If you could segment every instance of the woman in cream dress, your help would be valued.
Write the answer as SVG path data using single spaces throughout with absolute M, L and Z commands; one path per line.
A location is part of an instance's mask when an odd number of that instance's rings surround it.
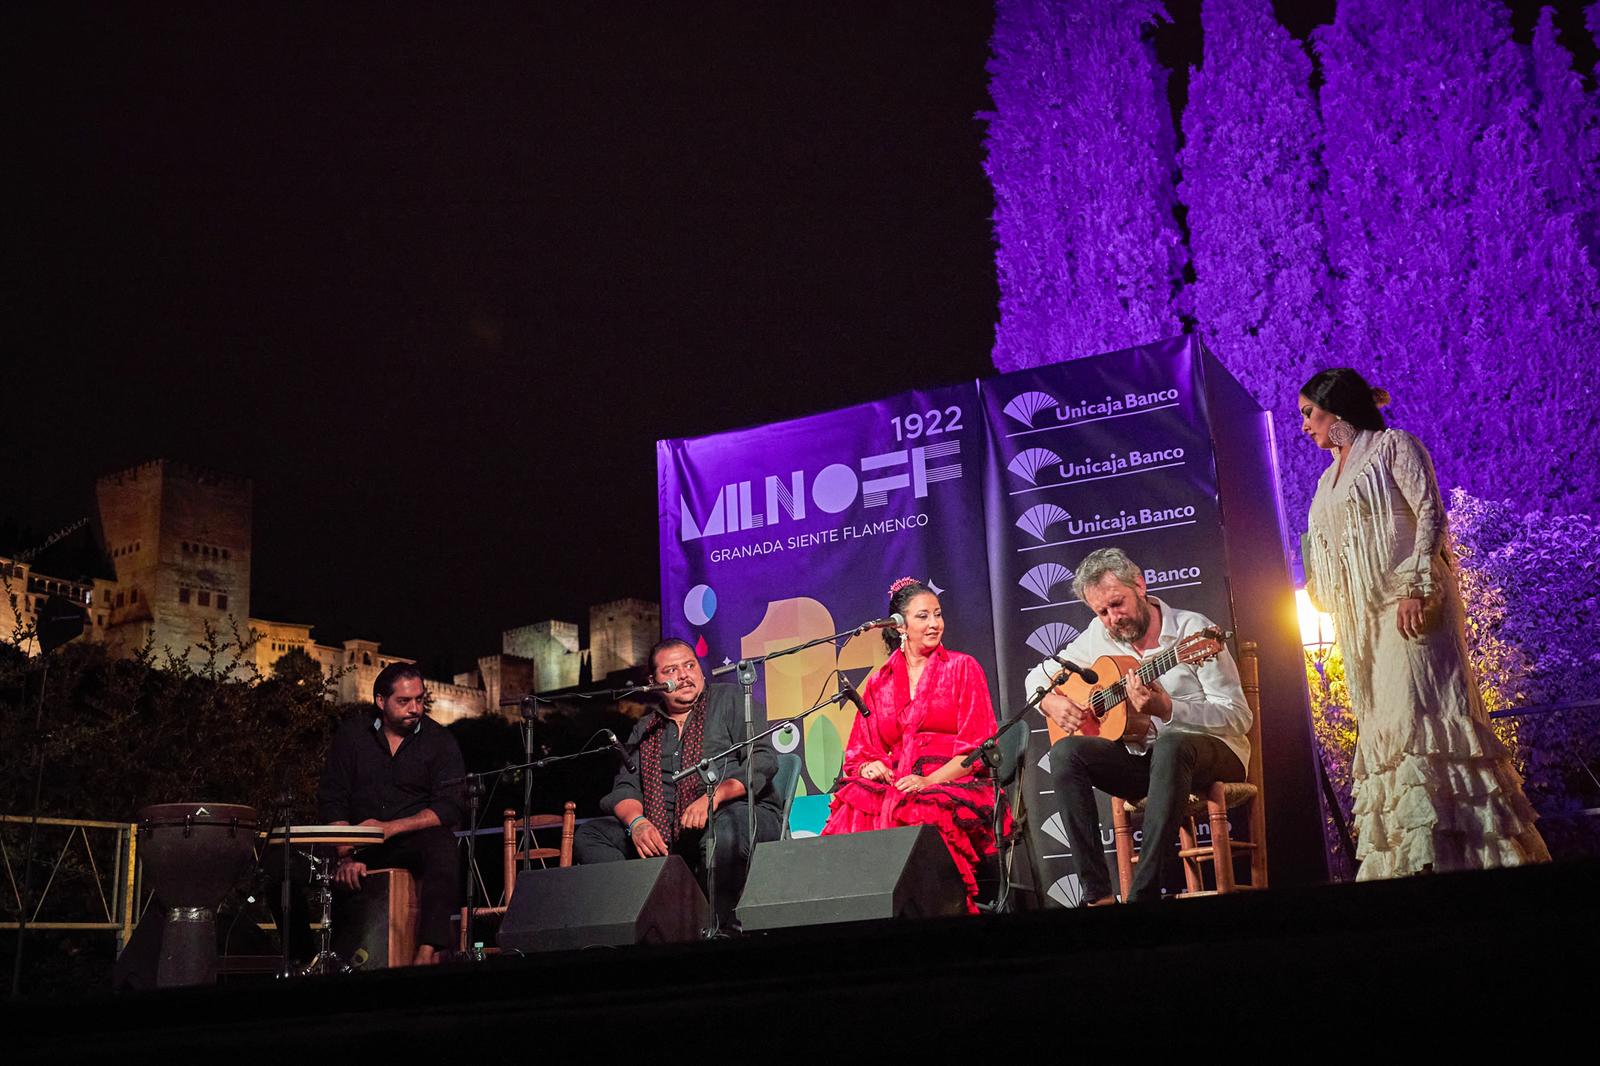
M 1389 402 L 1386 392 L 1373 389 L 1352 369 L 1340 368 L 1319 372 L 1301 390 L 1302 429 L 1333 458 L 1317 485 L 1303 547 L 1307 590 L 1314 603 L 1333 616 L 1359 734 L 1352 769 L 1360 880 L 1548 861 L 1549 857 L 1508 754 L 1492 732 L 1467 658 L 1463 608 L 1446 534 L 1444 509 L 1429 455 L 1415 436 L 1386 426 L 1378 407 Z

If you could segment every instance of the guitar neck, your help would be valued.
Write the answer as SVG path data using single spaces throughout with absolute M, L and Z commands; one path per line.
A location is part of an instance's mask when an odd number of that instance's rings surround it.
M 1179 664 L 1176 645 L 1141 664 L 1135 672 L 1141 683 L 1149 684 Z M 1127 700 L 1126 679 L 1120 679 L 1108 687 L 1095 693 L 1091 698 L 1092 708 L 1101 716 Z
M 1153 658 L 1148 660 L 1139 667 L 1137 674 L 1141 682 L 1148 684 L 1178 665 L 1177 647 L 1174 645 Z

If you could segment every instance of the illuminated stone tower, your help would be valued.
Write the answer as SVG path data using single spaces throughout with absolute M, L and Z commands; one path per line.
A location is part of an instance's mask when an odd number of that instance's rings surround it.
M 591 677 L 598 681 L 613 672 L 644 664 L 649 650 L 661 637 L 661 618 L 659 604 L 636 599 L 623 599 L 593 606 L 590 612 L 590 653 Z
M 140 647 L 152 635 L 157 649 L 194 657 L 191 648 L 203 641 L 206 622 L 227 634 L 233 621 L 248 629 L 253 491 L 250 480 L 161 459 L 99 478 L 95 486 L 101 526 L 118 581 L 112 604 L 106 641 L 125 652 Z
M 578 685 L 580 677 L 580 667 L 583 656 L 579 643 L 579 629 L 576 623 L 550 620 L 506 630 L 502 634 L 503 654 L 531 661 L 536 687 L 540 693 Z

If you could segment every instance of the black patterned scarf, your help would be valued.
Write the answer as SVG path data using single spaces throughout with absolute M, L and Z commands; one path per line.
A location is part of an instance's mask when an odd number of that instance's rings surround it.
M 676 817 L 669 817 L 661 768 L 662 731 L 671 723 L 664 713 L 657 713 L 655 725 L 647 731 L 640 744 L 640 769 L 645 815 L 671 845 L 680 834 L 681 814 L 704 792 L 702 780 L 696 775 L 686 777 L 676 783 Z M 686 769 L 698 763 L 702 759 L 705 715 L 708 693 L 702 690 L 681 729 L 679 768 Z

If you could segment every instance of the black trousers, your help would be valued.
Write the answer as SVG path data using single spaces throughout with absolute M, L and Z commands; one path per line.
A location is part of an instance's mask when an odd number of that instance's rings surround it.
M 1174 859 L 1180 821 L 1188 795 L 1217 781 L 1242 781 L 1246 771 L 1232 750 L 1216 737 L 1167 730 L 1160 733 L 1146 756 L 1131 754 L 1121 741 L 1108 741 L 1098 737 L 1072 736 L 1057 742 L 1051 749 L 1050 760 L 1056 795 L 1086 901 L 1100 900 L 1113 894 L 1102 847 L 1095 788 L 1126 799 L 1149 797 L 1144 817 L 1141 850 L 1129 898 L 1133 901 L 1158 898 Z
M 744 886 L 755 842 L 776 840 L 781 836 L 781 815 L 769 806 L 756 805 L 756 841 L 749 838 L 748 803 L 742 798 L 722 804 L 716 812 L 717 873 L 716 894 L 719 921 L 730 917 Z M 577 830 L 574 840 L 574 860 L 581 865 L 640 858 L 624 825 L 614 817 L 606 816 L 585 823 Z M 706 890 L 706 859 L 709 848 L 709 834 L 704 831 L 684 830 L 673 844 L 672 853 L 682 856 Z

